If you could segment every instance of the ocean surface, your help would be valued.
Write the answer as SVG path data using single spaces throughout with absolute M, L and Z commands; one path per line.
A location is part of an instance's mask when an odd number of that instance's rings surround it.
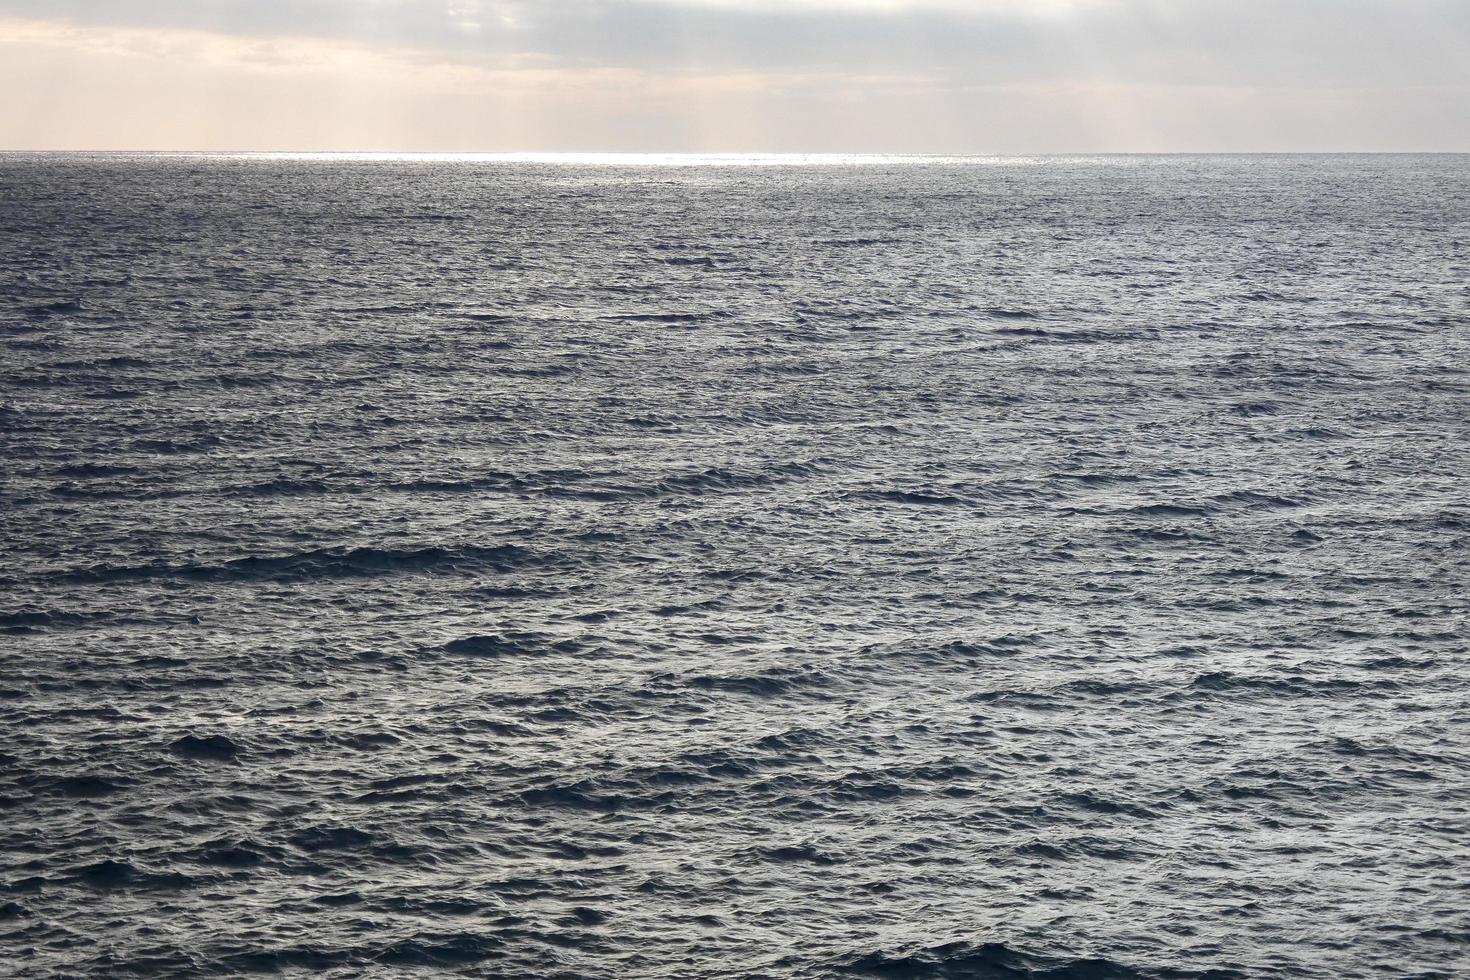
M 762 158 L 470 158 L 4 155 L 0 163 L 0 974 L 30 977 L 449 975 L 540 978 L 1456 978 L 1470 966 L 1470 157 Z

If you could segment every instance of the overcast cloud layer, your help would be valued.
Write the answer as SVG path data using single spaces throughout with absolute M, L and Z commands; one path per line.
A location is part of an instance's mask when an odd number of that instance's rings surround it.
M 1470 3 L 1460 0 L 590 0 L 0 0 L 0 81 L 13 96 L 0 105 L 0 147 L 512 150 L 840 150 L 978 152 L 1141 150 L 1470 150 Z

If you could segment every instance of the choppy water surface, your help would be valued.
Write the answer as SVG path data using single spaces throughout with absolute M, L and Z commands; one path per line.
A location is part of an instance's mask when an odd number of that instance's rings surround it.
M 0 522 L 0 935 L 7 969 L 26 975 L 400 975 L 418 970 L 527 977 L 1451 977 L 1467 968 L 1470 777 L 1466 594 L 1470 579 L 1470 158 L 1157 158 L 683 167 L 470 161 L 9 156 L 0 160 Z

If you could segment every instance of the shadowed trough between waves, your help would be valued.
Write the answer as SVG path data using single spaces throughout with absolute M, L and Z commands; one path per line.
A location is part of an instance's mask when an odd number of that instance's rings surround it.
M 1470 538 L 1470 159 L 1463 157 L 894 159 L 725 162 L 69 156 L 0 157 L 0 430 L 3 434 L 0 648 L 0 969 L 22 975 L 183 976 L 275 971 L 297 976 L 746 977 L 1455 977 L 1467 969 L 1467 542 Z

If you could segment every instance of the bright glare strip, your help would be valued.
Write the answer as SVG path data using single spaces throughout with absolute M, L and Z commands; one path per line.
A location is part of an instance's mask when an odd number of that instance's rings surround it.
M 975 165 L 991 163 L 1017 164 L 1034 158 L 984 155 L 864 154 L 819 153 L 650 153 L 532 152 L 468 153 L 362 152 L 256 152 L 252 153 L 180 153 L 163 155 L 183 157 L 204 157 L 270 161 L 364 161 L 422 163 L 503 163 L 601 167 L 787 167 L 917 165 Z
M 221 160 L 244 162 L 376 162 L 418 164 L 504 164 L 599 168 L 622 167 L 667 167 L 673 168 L 945 166 L 950 167 L 999 166 L 1045 166 L 1064 163 L 1069 166 L 1117 166 L 1124 160 L 1137 164 L 1191 154 L 1145 153 L 952 154 L 890 153 L 669 153 L 339 151 L 216 151 L 139 149 L 88 151 L 60 150 L 0 150 L 0 157 L 44 157 L 60 155 L 102 160 L 176 160 L 180 161 Z
M 1103 4 L 1109 0 L 643 0 L 643 2 L 670 3 L 674 5 L 751 11 L 797 13 L 805 11 L 895 14 L 941 11 L 965 14 L 995 14 L 1044 16 L 1049 17 L 1063 15 Z

